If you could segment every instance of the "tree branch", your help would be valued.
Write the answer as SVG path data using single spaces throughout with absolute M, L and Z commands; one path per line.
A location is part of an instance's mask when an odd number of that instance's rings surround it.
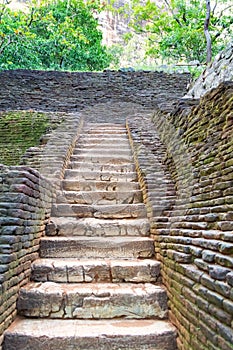
M 2 55 L 7 46 L 9 46 L 13 41 L 12 42 L 11 37 L 9 37 L 7 43 L 0 48 L 0 55 Z M 2 40 L 2 42 L 1 45 L 3 42 Z
M 164 0 L 165 4 L 166 4 L 168 9 L 177 23 L 178 23 L 180 27 L 182 27 L 182 23 L 180 22 L 179 17 L 178 19 L 174 12 L 168 1 L 169 0 Z
M 206 16 L 204 24 L 204 33 L 206 38 L 207 48 L 207 63 L 211 62 L 212 56 L 212 48 L 211 37 L 209 32 L 210 16 L 211 11 L 210 6 L 210 0 L 206 0 Z

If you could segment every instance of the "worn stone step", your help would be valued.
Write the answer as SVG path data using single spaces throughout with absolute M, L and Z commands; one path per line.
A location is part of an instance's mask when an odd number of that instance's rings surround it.
M 104 181 L 117 181 L 136 182 L 137 180 L 137 175 L 135 172 L 121 173 L 117 172 L 99 171 L 88 171 L 78 170 L 66 169 L 64 178 L 67 179 L 83 180 Z
M 127 130 L 126 127 L 122 125 L 123 126 L 117 125 L 119 126 L 111 125 L 113 126 L 108 125 L 104 126 L 95 125 L 97 126 L 85 127 L 83 128 L 83 132 L 88 133 L 123 133 L 127 134 Z
M 111 320 L 90 320 L 34 319 L 22 319 L 18 318 L 10 327 L 5 334 L 3 350 L 103 350 L 176 350 L 176 328 L 166 321 L 160 320 L 131 320 L 127 319 Z
M 140 188 L 139 184 L 138 182 L 112 181 L 113 182 L 105 181 L 88 181 L 66 180 L 62 180 L 62 186 L 64 190 L 69 191 L 110 191 L 108 192 L 126 191 L 139 190 Z
M 85 124 L 84 128 L 112 128 L 116 127 L 116 128 L 120 127 L 118 128 L 124 128 L 125 130 L 125 123 L 120 122 L 116 121 L 115 123 L 105 122 L 89 122 Z
M 46 234 L 50 236 L 58 235 L 59 236 L 102 236 L 106 237 L 113 236 L 149 236 L 150 230 L 150 226 L 148 218 L 136 219 L 106 219 L 86 218 L 82 218 L 78 219 L 74 217 L 52 217 L 50 223 L 46 227 Z
M 120 218 L 142 218 L 147 216 L 146 206 L 142 203 L 130 204 L 95 205 L 75 204 L 64 204 L 54 204 L 52 207 L 51 215 L 57 217 L 61 216 L 66 217 L 66 216 L 84 218 L 82 217 L 101 218 L 111 218 L 115 219 Z
M 62 203 L 66 202 L 70 203 L 89 204 L 103 205 L 106 204 L 126 204 L 139 203 L 143 201 L 142 192 L 141 190 L 133 190 L 131 191 L 123 191 L 117 192 L 111 191 L 113 192 L 107 191 L 62 191 L 57 194 L 56 201 L 58 203 Z
M 136 259 L 124 260 L 120 259 L 116 260 L 102 259 L 83 259 L 79 260 L 70 258 L 65 259 L 60 258 L 54 259 L 44 258 L 46 259 L 38 259 L 32 263 L 31 280 L 38 282 L 46 282 L 46 281 L 62 283 L 82 283 L 84 282 L 89 283 L 98 282 L 117 283 L 128 282 L 139 283 L 158 282 L 160 278 L 160 263 L 157 261 L 149 259 Z
M 80 135 L 80 137 L 77 141 L 76 145 L 78 145 L 80 143 L 86 143 L 103 144 L 107 146 L 108 145 L 118 144 L 119 145 L 125 145 L 125 144 L 129 145 L 129 139 L 127 135 L 122 135 L 124 134 L 119 135 L 115 134 L 116 135 L 99 135 L 90 134 L 86 135 Z
M 84 148 L 88 150 L 94 149 L 100 151 L 98 150 L 106 149 L 106 147 L 113 152 L 120 149 L 121 150 L 131 151 L 131 148 L 128 140 L 123 141 L 119 143 L 119 141 L 115 142 L 110 142 L 110 140 L 106 141 L 108 142 L 102 141 L 96 142 L 98 141 L 92 142 L 93 141 L 88 142 L 84 140 L 80 141 L 79 139 L 78 141 L 75 148 L 81 149 L 85 149 Z
M 107 171 L 112 172 L 110 171 L 124 173 L 130 172 L 134 172 L 136 168 L 134 163 L 110 164 L 102 164 L 86 162 L 81 162 L 71 161 L 68 166 L 68 168 L 73 169 L 80 169 L 83 171 Z
M 127 134 L 127 132 L 126 128 L 122 128 L 108 127 L 102 128 L 96 127 L 98 128 L 91 128 L 83 129 L 83 133 L 85 133 L 87 135 L 92 134 L 96 135 L 100 134 L 107 135 L 117 134 L 118 135 L 123 134 Z
M 146 237 L 130 236 L 132 237 L 59 237 L 42 237 L 40 243 L 40 256 L 43 258 L 47 257 L 70 258 L 77 258 L 79 259 L 88 257 L 89 258 L 121 258 L 125 259 L 130 258 L 150 258 L 154 256 L 154 243 L 153 239 Z
M 112 155 L 132 157 L 132 152 L 129 146 L 127 147 L 121 145 L 117 145 L 119 146 L 114 148 L 110 147 L 105 147 L 107 146 L 103 144 L 102 147 L 94 147 L 86 149 L 86 145 L 85 144 L 81 147 L 76 147 L 73 152 L 73 155 L 81 155 L 79 156 L 88 155 L 95 156 L 104 155 L 108 155 L 112 156 Z
M 159 285 L 155 285 L 150 283 L 139 284 L 131 283 L 95 283 L 91 284 L 85 283 L 76 283 L 68 284 L 49 282 L 39 283 L 41 282 L 30 282 L 20 289 L 17 303 L 17 307 L 19 315 L 30 317 L 69 318 L 74 319 L 109 319 L 122 317 L 125 318 L 158 318 L 163 319 L 167 317 L 167 299 L 165 289 Z
M 90 163 L 90 162 L 104 164 L 108 163 L 113 164 L 118 164 L 131 163 L 132 161 L 132 157 L 127 156 L 129 155 L 117 154 L 112 154 L 102 155 L 98 153 L 94 154 L 96 153 L 91 154 L 87 152 L 81 155 L 72 155 L 70 159 L 72 161 L 84 161 Z

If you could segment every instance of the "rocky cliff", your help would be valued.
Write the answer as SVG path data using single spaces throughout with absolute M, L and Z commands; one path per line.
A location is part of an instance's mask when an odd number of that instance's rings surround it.
M 194 98 L 196 99 L 201 97 L 207 92 L 216 87 L 221 83 L 225 81 L 233 81 L 233 42 L 231 42 L 224 51 L 220 52 L 215 58 L 213 62 L 209 65 L 195 82 L 185 97 Z

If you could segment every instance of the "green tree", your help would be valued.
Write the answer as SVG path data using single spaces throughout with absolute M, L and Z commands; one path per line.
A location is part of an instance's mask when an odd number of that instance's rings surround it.
M 35 3 L 31 5 L 28 12 L 16 11 L 12 11 L 6 6 L 2 6 L 0 13 L 0 68 L 5 69 L 25 68 L 28 69 L 44 69 L 69 70 L 73 71 L 80 70 L 100 70 L 108 66 L 111 58 L 106 49 L 101 43 L 102 39 L 102 34 L 98 27 L 98 22 L 95 17 L 95 13 L 101 10 L 100 4 L 94 0 L 90 2 L 81 0 L 50 0 L 52 1 L 41 0 L 39 6 Z
M 127 7 L 127 12 L 131 19 L 131 26 L 136 32 L 146 34 L 148 43 L 146 54 L 154 57 L 161 58 L 166 61 L 187 61 L 198 60 L 203 64 L 206 60 L 206 40 L 207 28 L 212 42 L 212 48 L 214 55 L 223 48 L 227 41 L 232 39 L 233 28 L 232 27 L 233 21 L 231 0 L 219 0 L 212 3 L 209 23 L 205 22 L 207 17 L 207 0 L 164 0 L 158 1 L 148 0 L 144 1 L 140 0 L 133 0 Z M 206 23 L 206 31 L 204 31 L 204 24 Z

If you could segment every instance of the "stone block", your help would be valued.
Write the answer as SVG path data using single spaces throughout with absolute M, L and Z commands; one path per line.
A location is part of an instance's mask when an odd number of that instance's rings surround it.
M 96 319 L 115 318 L 123 317 L 128 318 L 165 318 L 167 314 L 166 292 L 159 286 L 155 286 L 151 284 L 106 284 L 57 284 L 50 282 L 41 283 L 32 283 L 20 289 L 19 299 L 17 303 L 19 313 L 26 316 L 35 317 L 66 318 L 92 318 Z
M 164 321 L 146 320 L 90 320 L 86 321 L 74 320 L 37 320 L 19 319 L 9 329 L 6 334 L 4 344 L 4 350 L 25 350 L 25 344 L 29 350 L 44 350 L 46 346 L 49 350 L 77 349 L 84 350 L 88 349 L 92 350 L 96 349 L 127 350 L 176 350 L 176 332 L 175 328 Z
M 92 258 L 150 258 L 154 256 L 154 244 L 152 239 L 140 237 L 113 237 L 109 238 L 101 237 L 57 237 L 42 237 L 41 240 L 40 251 L 41 257 L 50 257 L 83 258 L 87 257 Z

